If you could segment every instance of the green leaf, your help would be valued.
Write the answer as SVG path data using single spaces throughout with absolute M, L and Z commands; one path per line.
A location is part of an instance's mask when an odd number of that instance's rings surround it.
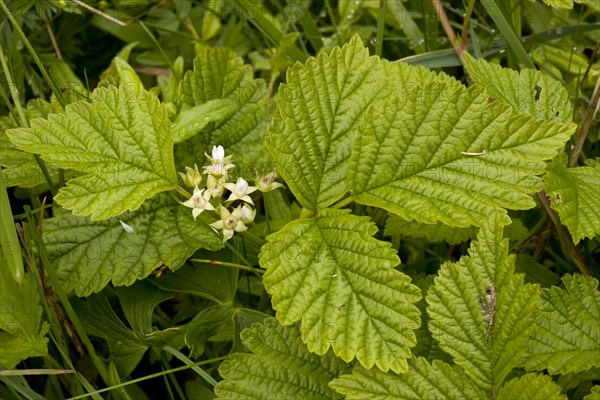
M 450 244 L 457 244 L 476 236 L 477 228 L 473 227 L 463 228 L 452 227 L 441 223 L 433 224 L 427 224 L 414 221 L 408 221 L 394 214 L 390 214 L 386 222 L 385 229 L 385 235 L 406 235 L 418 238 L 426 238 L 431 242 L 435 242 L 446 241 Z
M 455 363 L 463 368 L 466 374 L 484 389 L 497 391 L 505 378 L 514 367 L 518 366 L 527 350 L 528 337 L 533 328 L 533 315 L 536 309 L 539 293 L 539 287 L 523 283 L 524 275 L 514 275 L 515 257 L 508 255 L 508 239 L 502 239 L 502 225 L 506 223 L 506 218 L 499 213 L 491 215 L 486 224 L 480 229 L 477 241 L 471 243 L 468 257 L 463 257 L 458 263 L 445 263 L 440 269 L 433 286 L 429 289 L 427 299 L 429 306 L 428 311 L 430 318 L 429 324 L 434 338 L 438 341 L 441 348 L 452 356 Z
M 232 319 L 235 315 L 235 309 L 229 304 L 218 304 L 218 305 L 210 307 L 204 309 L 193 318 L 187 326 L 187 330 L 185 338 L 185 342 L 190 349 L 192 356 L 197 357 L 204 353 L 205 344 L 208 339 L 218 334 L 225 329 L 227 325 L 231 323 Z
M 573 0 L 543 0 L 543 2 L 549 6 L 560 9 L 572 9 L 574 6 Z M 577 2 L 581 2 L 583 1 L 579 1 Z
M 439 77 L 436 81 L 427 81 L 426 76 L 416 82 L 419 89 L 418 95 L 405 95 L 390 96 L 376 105 L 370 107 L 354 146 L 348 169 L 348 181 L 357 202 L 383 208 L 406 219 L 431 224 L 439 221 L 451 226 L 466 227 L 470 225 L 481 226 L 492 213 L 506 209 L 528 209 L 536 204 L 529 195 L 541 189 L 541 181 L 537 175 L 543 173 L 545 166 L 544 160 L 553 157 L 575 129 L 575 124 L 549 123 L 530 116 L 518 115 L 505 104 L 497 103 L 488 104 L 488 96 L 479 88 L 466 89 L 450 78 Z M 397 63 L 400 71 L 412 69 Z
M 140 337 L 149 334 L 153 331 L 152 322 L 152 317 L 154 308 L 163 301 L 173 298 L 175 294 L 160 290 L 148 282 L 140 281 L 128 287 L 122 287 L 118 288 L 117 292 L 122 309 L 134 332 Z
M 59 277 L 65 285 L 65 290 L 74 290 L 78 296 L 86 296 L 93 292 L 99 292 L 110 280 L 115 285 L 130 285 L 137 279 L 141 279 L 147 276 L 154 270 L 164 264 L 172 270 L 176 269 L 199 248 L 216 250 L 222 247 L 222 241 L 209 226 L 199 220 L 195 221 L 185 207 L 173 202 L 168 196 L 162 195 L 144 204 L 139 210 L 122 215 L 120 219 L 113 219 L 93 223 L 89 218 L 74 216 L 67 213 L 59 213 L 57 217 L 44 221 L 44 238 L 50 257 L 55 263 Z M 131 233 L 126 231 L 120 221 L 135 229 Z
M 41 322 L 42 308 L 39 304 L 40 298 L 36 281 L 32 273 L 27 273 L 22 279 L 20 286 L 11 273 L 3 258 L 0 268 L 0 365 L 7 369 L 12 369 L 21 361 L 29 357 L 38 356 L 43 356 L 47 354 L 47 340 L 44 336 L 49 331 L 49 324 Z
M 536 325 L 531 339 L 528 358 L 524 366 L 529 370 L 547 370 L 551 374 L 564 374 L 570 372 L 581 372 L 593 367 L 600 367 L 600 294 L 597 290 L 598 286 L 598 280 L 580 275 L 565 275 L 562 279 L 567 291 L 554 287 L 542 290 L 541 303 L 541 311 L 536 318 Z
M 316 399 L 342 399 L 328 385 L 329 381 L 347 370 L 348 366 L 330 353 L 320 356 L 310 352 L 299 338 L 300 332 L 296 326 L 284 327 L 278 324 L 275 319 L 270 318 L 259 324 L 255 324 L 242 332 L 242 340 L 253 354 L 233 354 L 219 366 L 219 372 L 224 379 L 214 388 L 218 399 L 244 400 L 249 399 L 270 399 L 274 398 L 294 400 Z
M 79 170 L 83 175 L 69 180 L 66 187 L 61 189 L 55 200 L 78 215 L 91 216 L 92 220 L 106 219 L 140 207 L 145 200 L 160 192 L 173 189 L 177 180 L 173 157 L 173 143 L 170 123 L 165 109 L 155 96 L 139 88 L 124 86 L 99 88 L 91 94 L 91 102 L 81 101 L 68 105 L 64 113 L 49 115 L 47 119 L 36 119 L 31 121 L 31 128 L 7 130 L 8 138 L 19 148 L 27 152 L 41 154 L 43 159 L 61 168 Z
M 580 167 L 568 168 L 556 161 L 548 167 L 548 172 L 544 179 L 546 193 L 550 199 L 552 206 L 558 213 L 563 224 L 567 226 L 575 243 L 586 237 L 591 238 L 596 234 L 600 233 L 600 165 L 593 167 Z
M 268 237 L 268 243 L 261 248 L 260 263 L 267 270 L 263 277 L 264 286 L 272 296 L 273 307 L 277 312 L 277 319 L 286 326 L 301 319 L 302 338 L 310 350 L 322 356 L 331 346 L 336 355 L 349 362 L 355 357 L 367 368 L 376 365 L 383 370 L 406 371 L 406 361 L 411 355 L 409 348 L 415 345 L 415 335 L 413 331 L 420 326 L 418 309 L 412 304 L 420 300 L 420 289 L 410 284 L 410 278 L 393 268 L 400 261 L 389 243 L 376 240 L 371 236 L 377 231 L 376 227 L 368 218 L 349 215 L 349 210 L 322 209 L 314 219 L 301 219 L 291 222 L 282 229 Z
M 345 395 L 347 400 L 361 400 L 365 399 L 374 400 L 410 399 L 419 400 L 425 399 L 429 400 L 442 399 L 454 400 L 471 399 L 488 399 L 485 395 L 458 367 L 436 360 L 431 365 L 425 358 L 417 358 L 410 362 L 408 372 L 404 374 L 384 373 L 377 369 L 367 370 L 363 368 L 354 368 L 351 375 L 344 375 L 332 381 L 329 385 L 340 393 Z
M 359 123 L 365 110 L 381 93 L 385 83 L 381 61 L 376 57 L 370 57 L 357 35 L 349 43 L 341 48 L 335 47 L 330 54 L 321 53 L 317 58 L 311 58 L 304 64 L 298 63 L 287 71 L 287 84 L 281 85 L 277 99 L 280 114 L 274 118 L 272 128 L 267 138 L 267 144 L 279 171 L 303 207 L 313 210 L 331 205 L 347 192 L 348 188 L 344 180 L 347 162 L 354 139 L 359 133 Z
M 548 121 L 555 120 L 565 122 L 571 122 L 573 115 L 573 108 L 570 103 L 568 93 L 561 83 L 541 72 L 533 69 L 524 69 L 518 72 L 481 59 L 477 60 L 465 51 L 466 66 L 474 80 L 485 89 L 489 96 L 496 101 L 506 102 L 514 108 L 516 112 L 532 115 Z
M 600 400 L 600 385 L 596 385 L 592 387 L 590 394 L 584 397 L 584 400 Z
M 561 388 L 548 376 L 529 373 L 520 377 L 512 379 L 502 386 L 498 392 L 496 399 L 499 400 L 565 400 L 568 398 L 561 392 Z
M 237 161 L 251 162 L 264 161 L 264 138 L 272 109 L 269 103 L 266 83 L 261 79 L 254 79 L 251 66 L 244 64 L 243 60 L 230 49 L 223 47 L 205 47 L 200 49 L 194 61 L 194 69 L 186 73 L 180 86 L 181 100 L 181 110 L 176 119 L 177 137 L 178 142 L 192 137 L 192 150 L 189 141 L 182 144 L 182 151 L 191 150 L 186 165 L 192 165 L 195 161 L 199 164 L 205 161 L 203 154 L 214 145 L 223 145 L 228 153 L 235 153 Z M 191 117 L 194 122 L 184 128 L 182 124 Z

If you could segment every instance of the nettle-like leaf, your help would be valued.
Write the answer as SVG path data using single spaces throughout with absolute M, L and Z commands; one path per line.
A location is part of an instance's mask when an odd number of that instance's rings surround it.
M 440 77 L 437 82 L 419 81 L 421 88 L 416 95 L 390 96 L 369 109 L 354 147 L 348 169 L 348 183 L 358 202 L 386 209 L 406 219 L 431 224 L 438 221 L 451 226 L 465 227 L 471 225 L 479 226 L 486 221 L 489 215 L 499 211 L 506 213 L 506 209 L 527 209 L 536 205 L 529 194 L 541 189 L 541 181 L 537 175 L 543 173 L 545 166 L 543 160 L 553 157 L 575 129 L 575 125 L 537 120 L 533 116 L 517 115 L 507 104 L 493 103 L 488 105 L 488 97 L 481 88 L 463 88 L 450 78 L 444 80 Z M 411 67 L 398 64 L 398 68 L 407 69 Z
M 267 144 L 279 171 L 302 206 L 312 210 L 330 206 L 348 191 L 344 178 L 348 159 L 353 141 L 359 132 L 359 123 L 365 110 L 377 97 L 381 96 L 386 83 L 379 58 L 370 56 L 356 35 L 349 43 L 341 48 L 335 47 L 330 54 L 321 53 L 317 58 L 310 58 L 305 65 L 299 63 L 287 70 L 287 83 L 280 86 L 277 99 L 280 114 L 273 118 L 273 126 L 267 138 Z
M 482 388 L 496 392 L 510 371 L 520 363 L 527 350 L 528 337 L 533 328 L 534 316 L 539 296 L 539 287 L 524 283 L 524 275 L 514 275 L 515 257 L 508 254 L 508 240 L 502 238 L 502 226 L 507 222 L 500 212 L 492 215 L 480 230 L 477 241 L 471 244 L 468 257 L 463 257 L 458 263 L 445 263 L 441 268 L 433 286 L 429 289 L 427 299 L 428 303 L 429 323 L 433 337 L 438 341 L 441 348 L 452 356 L 455 363 L 463 368 L 466 374 Z
M 548 168 L 548 172 L 544 179 L 546 193 L 549 197 L 553 208 L 557 211 L 563 224 L 569 229 L 575 243 L 586 237 L 592 237 L 600 232 L 600 165 L 593 167 L 580 167 L 568 168 L 558 162 L 554 162 Z
M 243 60 L 231 49 L 223 47 L 203 47 L 194 60 L 194 69 L 186 73 L 180 85 L 180 112 L 175 119 L 175 142 L 182 142 L 177 148 L 186 155 L 188 164 L 193 164 L 195 159 L 202 158 L 204 151 L 214 145 L 221 145 L 235 154 L 239 164 L 260 161 L 265 161 L 264 140 L 272 108 L 269 102 L 266 84 L 263 79 L 254 79 L 252 67 L 244 64 Z
M 488 398 L 477 386 L 459 367 L 435 360 L 430 364 L 425 358 L 417 358 L 410 361 L 408 372 L 400 375 L 389 372 L 384 373 L 377 369 L 367 370 L 363 368 L 354 368 L 351 375 L 343 375 L 331 382 L 330 386 L 340 393 L 345 395 L 347 400 L 386 400 L 397 399 L 418 400 L 429 399 L 433 400 L 438 399 L 457 400 L 468 399 L 472 400 L 479 399 L 483 400 Z
M 58 203 L 71 210 L 77 215 L 91 216 L 92 220 L 103 220 L 140 207 L 145 200 L 160 192 L 173 189 L 177 181 L 173 155 L 173 143 L 171 127 L 167 112 L 155 96 L 137 86 L 128 84 L 117 87 L 98 88 L 92 93 L 90 102 L 81 101 L 68 105 L 64 113 L 50 114 L 47 119 L 35 119 L 31 121 L 31 128 L 7 130 L 8 138 L 19 148 L 27 152 L 40 154 L 43 159 L 61 168 L 77 170 L 85 174 L 67 181 L 67 186 L 61 189 L 55 199 Z
M 47 354 L 47 340 L 44 336 L 49 330 L 49 324 L 41 322 L 43 308 L 39 304 L 40 298 L 37 283 L 32 273 L 25 274 L 20 285 L 16 281 L 3 259 L 0 269 L 0 364 L 5 368 L 12 369 L 21 361 L 29 357 L 38 356 L 43 356 Z
M 331 347 L 337 355 L 347 362 L 356 357 L 367 369 L 375 365 L 383 370 L 406 371 L 406 359 L 411 357 L 410 348 L 416 344 L 414 330 L 420 326 L 419 312 L 413 303 L 420 299 L 420 289 L 410 284 L 410 278 L 392 268 L 400 262 L 389 243 L 376 240 L 372 236 L 377 230 L 375 225 L 366 218 L 349 215 L 349 210 L 319 210 L 315 218 L 299 219 L 288 224 L 284 228 L 268 237 L 268 243 L 261 248 L 260 263 L 267 270 L 263 278 L 264 286 L 273 297 L 272 301 L 278 320 L 286 325 L 302 320 L 301 328 L 302 338 L 310 350 L 322 355 Z
M 567 400 L 566 395 L 562 394 L 560 386 L 555 383 L 549 376 L 529 373 L 509 381 L 501 387 L 497 394 L 496 399 L 501 400 L 513 400 L 517 399 L 530 400 Z
M 593 278 L 580 275 L 565 275 L 562 279 L 567 291 L 556 287 L 543 290 L 541 298 L 541 311 L 537 317 L 530 344 L 529 353 L 524 367 L 530 370 L 547 370 L 552 374 L 562 374 L 570 372 L 580 372 L 593 367 L 600 367 L 600 292 L 598 292 L 598 280 Z
M 181 266 L 187 258 L 200 248 L 216 250 L 222 247 L 222 241 L 208 225 L 199 221 L 194 221 L 188 210 L 165 195 L 161 195 L 147 202 L 138 210 L 106 221 L 94 222 L 85 217 L 74 216 L 67 213 L 59 213 L 57 217 L 44 221 L 44 240 L 50 256 L 55 263 L 59 276 L 66 290 L 74 290 L 78 296 L 85 296 L 99 291 L 110 281 L 116 285 L 130 285 L 137 279 L 142 279 L 163 264 L 174 270 Z M 123 223 L 133 228 L 133 232 L 126 232 Z
M 387 219 L 384 233 L 389 236 L 398 234 L 421 238 L 426 238 L 431 242 L 447 241 L 450 244 L 457 244 L 467 240 L 476 236 L 478 229 L 475 227 L 467 227 L 463 228 L 457 227 L 452 227 L 441 223 L 435 224 L 428 224 L 405 220 L 397 215 L 391 214 Z
M 215 386 L 216 399 L 246 400 L 263 399 L 324 399 L 340 399 L 344 398 L 328 387 L 328 382 L 347 370 L 349 366 L 337 358 L 330 352 L 321 356 L 311 353 L 301 341 L 298 326 L 283 327 L 272 317 L 259 324 L 255 324 L 242 332 L 242 341 L 254 354 L 233 354 L 219 366 L 219 372 L 224 379 Z
M 535 116 L 548 121 L 555 120 L 570 122 L 573 116 L 573 108 L 569 100 L 569 96 L 562 84 L 542 72 L 532 69 L 525 69 L 518 72 L 486 61 L 482 59 L 477 60 L 465 52 L 466 66 L 474 80 L 483 87 L 492 99 L 508 103 L 518 112 Z

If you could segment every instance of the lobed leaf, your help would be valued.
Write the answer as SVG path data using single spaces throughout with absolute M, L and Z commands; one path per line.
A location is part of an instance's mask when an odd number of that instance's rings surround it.
M 378 229 L 366 218 L 349 215 L 349 210 L 322 209 L 315 218 L 295 220 L 268 237 L 268 243 L 261 248 L 260 263 L 267 270 L 263 278 L 264 286 L 272 296 L 273 307 L 277 312 L 277 319 L 286 326 L 301 319 L 302 338 L 310 350 L 322 355 L 332 346 L 336 355 L 349 362 L 355 357 L 367 368 L 377 365 L 381 370 L 406 371 L 406 359 L 411 357 L 410 348 L 416 344 L 414 330 L 420 326 L 419 312 L 413 303 L 420 299 L 420 289 L 410 284 L 410 278 L 393 268 L 400 261 L 389 243 L 376 240 L 372 236 Z
M 499 213 L 491 216 L 486 224 L 480 229 L 477 241 L 471 244 L 468 257 L 464 257 L 457 263 L 445 263 L 441 268 L 433 286 L 429 289 L 427 299 L 429 304 L 428 311 L 430 318 L 429 324 L 433 337 L 438 341 L 441 348 L 452 356 L 455 363 L 463 368 L 466 374 L 483 389 L 497 391 L 510 371 L 521 363 L 523 357 L 527 350 L 528 337 L 533 328 L 533 318 L 539 295 L 539 288 L 533 285 L 525 284 L 523 275 L 514 275 L 514 256 L 508 256 L 508 240 L 502 238 L 502 225 L 506 223 Z
M 42 155 L 43 159 L 61 168 L 72 169 L 85 173 L 69 180 L 66 187 L 61 189 L 55 199 L 58 203 L 71 210 L 77 215 L 91 216 L 92 220 L 103 220 L 139 208 L 145 200 L 160 192 L 173 189 L 177 180 L 174 164 L 171 127 L 167 113 L 156 97 L 143 89 L 125 86 L 98 88 L 91 94 L 91 102 L 81 101 L 68 105 L 63 113 L 51 114 L 45 119 L 35 119 L 31 121 L 31 128 L 12 129 L 7 131 L 8 138 L 21 150 Z
M 565 275 L 562 279 L 566 290 L 555 287 L 543 290 L 541 298 L 541 311 L 536 318 L 525 367 L 529 370 L 547 370 L 551 374 L 564 374 L 570 372 L 580 372 L 595 367 L 600 367 L 600 292 L 598 292 L 598 279 L 579 275 Z
M 124 214 L 118 219 L 96 222 L 84 217 L 79 217 L 64 213 L 45 221 L 44 230 L 44 239 L 50 256 L 57 268 L 57 272 L 66 290 L 74 290 L 77 295 L 86 296 L 93 292 L 99 292 L 110 280 L 115 285 L 130 285 L 137 279 L 143 279 L 163 264 L 174 270 L 181 266 L 187 258 L 200 248 L 216 250 L 222 247 L 222 241 L 208 225 L 194 220 L 185 207 L 171 201 L 169 197 L 163 195 L 149 201 L 135 212 Z M 120 221 L 132 227 L 134 231 L 130 233 L 125 230 Z
M 219 372 L 224 379 L 216 385 L 215 390 L 218 399 L 244 400 L 248 399 L 262 399 L 266 400 L 275 398 L 304 400 L 305 399 L 339 399 L 343 398 L 328 387 L 328 382 L 348 369 L 348 365 L 338 359 L 330 353 L 320 356 L 310 352 L 299 338 L 300 332 L 297 326 L 283 327 L 274 318 L 268 318 L 262 323 L 253 325 L 242 332 L 242 340 L 253 354 L 232 353 L 219 367 Z

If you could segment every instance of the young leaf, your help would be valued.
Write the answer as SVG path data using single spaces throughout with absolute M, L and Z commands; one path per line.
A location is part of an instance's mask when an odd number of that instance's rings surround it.
M 340 393 L 345 395 L 347 400 L 360 400 L 364 399 L 375 400 L 408 399 L 406 400 L 439 399 L 457 400 L 468 399 L 488 399 L 485 395 L 464 373 L 459 367 L 435 360 L 430 365 L 425 358 L 417 358 L 410 361 L 408 370 L 405 374 L 384 373 L 377 369 L 366 370 L 360 367 L 354 368 L 351 375 L 343 375 L 331 382 L 330 386 Z
M 539 293 L 539 287 L 523 283 L 523 275 L 514 275 L 514 256 L 508 256 L 508 240 L 502 238 L 502 226 L 506 222 L 499 213 L 491 216 L 479 232 L 477 241 L 471 244 L 468 257 L 464 257 L 457 263 L 447 263 L 442 266 L 433 286 L 429 289 L 427 299 L 429 305 L 428 312 L 431 318 L 429 322 L 433 336 L 438 341 L 441 348 L 452 356 L 455 363 L 463 368 L 466 374 L 484 389 L 497 391 L 508 373 L 519 364 L 527 349 L 528 336 L 533 328 L 533 314 L 536 309 Z
M 55 200 L 78 215 L 91 216 L 92 220 L 103 220 L 140 207 L 145 200 L 160 192 L 173 189 L 177 181 L 174 163 L 171 127 L 166 111 L 155 96 L 144 90 L 123 86 L 99 88 L 91 94 L 91 102 L 81 101 L 68 105 L 64 113 L 49 115 L 47 119 L 36 119 L 31 121 L 31 128 L 12 129 L 7 131 L 8 138 L 19 148 L 27 152 L 41 154 L 43 159 L 62 168 L 71 169 L 85 173 L 68 181 L 67 186 L 61 189 Z
M 520 377 L 512 379 L 503 385 L 498 392 L 496 400 L 514 400 L 518 399 L 529 400 L 565 400 L 568 398 L 561 393 L 561 389 L 549 376 L 529 373 Z
M 364 112 L 376 97 L 380 96 L 385 84 L 381 61 L 375 57 L 370 56 L 356 35 L 349 43 L 341 48 L 335 47 L 330 54 L 321 53 L 317 58 L 311 58 L 304 65 L 298 63 L 287 71 L 287 84 L 281 85 L 277 99 L 280 115 L 273 118 L 273 126 L 267 138 L 268 147 L 279 171 L 302 206 L 312 210 L 329 206 L 339 199 L 348 189 L 344 180 L 348 157 L 355 137 L 359 132 L 359 122 Z
M 548 166 L 548 172 L 544 179 L 546 193 L 549 197 L 553 208 L 557 211 L 563 224 L 567 226 L 575 243 L 586 237 L 590 238 L 600 232 L 600 165 L 593 167 L 580 167 L 568 168 L 556 162 Z
M 593 367 L 600 367 L 600 293 L 597 289 L 598 285 L 598 280 L 580 275 L 566 275 L 562 278 L 567 291 L 554 287 L 542 290 L 541 305 L 541 311 L 536 318 L 536 324 L 530 344 L 529 353 L 525 365 L 528 370 L 547 370 L 551 374 L 564 374 L 570 372 L 580 372 Z
M 573 108 L 570 103 L 567 91 L 560 83 L 549 76 L 539 71 L 531 69 L 525 69 L 518 72 L 486 61 L 482 59 L 477 60 L 465 52 L 466 66 L 476 82 L 483 87 L 492 99 L 510 104 L 517 112 L 532 115 L 548 121 L 556 120 L 564 122 L 572 122 Z
M 45 221 L 44 228 L 44 240 L 51 258 L 56 264 L 59 276 L 65 286 L 65 290 L 74 290 L 78 296 L 86 296 L 93 292 L 99 292 L 111 279 L 114 285 L 130 285 L 137 279 L 142 279 L 163 264 L 174 270 L 181 266 L 185 260 L 201 247 L 216 250 L 222 247 L 222 240 L 205 224 L 194 221 L 190 213 L 179 204 L 175 204 L 167 197 L 162 195 L 146 203 L 138 211 L 122 215 L 119 220 L 115 219 L 99 222 L 93 222 L 84 217 L 79 217 L 64 213 Z M 133 232 L 127 232 L 120 221 L 133 228 Z
M 294 220 L 281 230 L 268 237 L 268 243 L 261 249 L 260 263 L 267 270 L 263 278 L 264 286 L 273 297 L 272 302 L 279 321 L 287 325 L 302 319 L 301 329 L 302 337 L 310 351 L 323 355 L 331 346 L 336 355 L 349 362 L 355 357 L 367 368 L 377 365 L 381 370 L 406 371 L 406 359 L 411 356 L 410 348 L 416 344 L 414 330 L 420 326 L 418 309 L 412 304 L 420 300 L 420 290 L 410 283 L 410 278 L 393 268 L 400 261 L 389 243 L 376 240 L 372 236 L 377 230 L 375 225 L 366 218 L 349 215 L 349 210 L 322 209 L 315 218 Z
M 541 181 L 536 175 L 543 173 L 545 166 L 543 160 L 553 157 L 574 130 L 575 125 L 537 120 L 532 116 L 517 115 L 507 105 L 498 103 L 488 104 L 488 96 L 479 88 L 466 89 L 447 77 L 445 85 L 441 79 L 437 82 L 423 82 L 419 96 L 392 96 L 370 108 L 355 143 L 348 169 L 348 183 L 358 202 L 383 208 L 407 219 L 430 224 L 438 221 L 451 226 L 465 227 L 471 225 L 479 226 L 486 221 L 489 215 L 505 209 L 528 209 L 535 205 L 529 194 L 541 189 Z M 384 166 L 380 168 L 373 168 L 374 164 Z
M 44 336 L 49 331 L 49 324 L 41 322 L 42 308 L 39 304 L 40 299 L 37 285 L 32 273 L 27 273 L 22 279 L 22 285 L 18 284 L 4 261 L 0 266 L 0 365 L 8 369 L 14 368 L 20 361 L 32 356 L 43 356 L 47 354 L 47 340 Z
M 290 400 L 319 399 L 327 400 L 343 398 L 326 385 L 334 378 L 348 369 L 348 365 L 329 353 L 322 356 L 309 352 L 300 339 L 299 329 L 295 326 L 283 327 L 272 317 L 259 324 L 255 324 L 242 332 L 242 340 L 253 354 L 233 354 L 219 366 L 219 372 L 224 379 L 215 386 L 216 399 L 246 400 L 277 398 Z

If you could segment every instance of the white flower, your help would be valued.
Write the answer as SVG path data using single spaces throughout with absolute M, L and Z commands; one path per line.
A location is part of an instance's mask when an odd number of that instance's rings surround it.
M 280 183 L 274 181 L 278 177 L 275 169 L 268 174 L 263 176 L 257 176 L 256 181 L 257 188 L 262 192 L 267 192 L 284 186 Z
M 225 183 L 224 185 L 231 193 L 231 194 L 227 201 L 241 200 L 250 204 L 254 204 L 248 194 L 255 192 L 257 187 L 249 186 L 247 181 L 240 177 L 235 184 L 233 183 Z
M 199 215 L 205 210 L 216 210 L 209 201 L 210 197 L 210 193 L 204 193 L 205 189 L 200 190 L 197 186 L 194 189 L 194 193 L 190 199 L 182 203 L 184 206 L 192 208 L 192 212 L 194 219 Z
M 217 178 L 212 175 L 208 175 L 207 180 L 207 190 L 208 194 L 214 198 L 221 197 L 224 192 L 225 188 L 224 183 L 225 185 L 225 177 Z
M 251 223 L 255 220 L 256 210 L 252 209 L 252 208 L 245 204 L 243 204 L 241 208 L 241 217 L 242 221 L 246 224 Z
M 199 185 L 202 181 L 202 176 L 199 171 L 197 166 L 196 164 L 194 169 L 186 166 L 186 174 L 180 172 L 179 175 L 180 174 L 183 179 L 185 185 L 189 187 L 194 187 Z
M 223 229 L 223 242 L 227 241 L 232 237 L 234 232 L 241 232 L 247 230 L 247 228 L 242 220 L 243 216 L 241 207 L 239 206 L 231 212 L 226 208 L 220 205 L 220 212 L 221 220 L 215 222 L 209 225 L 215 229 Z
M 234 164 L 230 163 L 232 156 L 225 157 L 224 153 L 224 148 L 221 146 L 213 146 L 212 153 L 212 157 L 205 153 L 205 156 L 209 159 L 211 164 L 204 167 L 204 173 L 218 177 L 222 176 L 226 177 L 228 170 L 234 167 Z

